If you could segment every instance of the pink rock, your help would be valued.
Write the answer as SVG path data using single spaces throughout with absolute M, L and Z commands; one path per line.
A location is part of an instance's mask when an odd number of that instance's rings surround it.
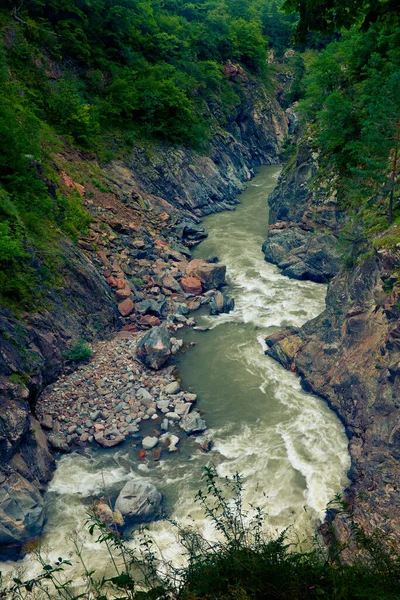
M 105 430 L 105 426 L 102 424 L 95 424 L 94 427 L 95 431 L 98 432 L 103 431 Z
M 119 303 L 118 306 L 118 310 L 123 317 L 130 315 L 134 310 L 135 306 L 133 302 L 130 298 L 126 298 L 126 299 Z
M 186 293 L 190 293 L 196 295 L 200 295 L 202 292 L 202 284 L 199 278 L 191 276 L 180 279 L 182 280 L 181 281 L 181 286 Z
M 129 286 L 127 284 L 124 288 L 116 290 L 115 294 L 117 301 L 122 301 L 129 297 L 131 294 L 131 290 Z

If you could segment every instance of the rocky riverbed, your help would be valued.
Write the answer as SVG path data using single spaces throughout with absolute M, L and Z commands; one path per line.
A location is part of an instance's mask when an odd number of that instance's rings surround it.
M 94 344 L 94 356 L 89 364 L 82 366 L 70 376 L 62 376 L 57 382 L 46 389 L 37 408 L 42 427 L 48 431 L 48 439 L 53 448 L 62 452 L 95 443 L 104 448 L 110 448 L 118 445 L 131 437 L 140 449 L 139 458 L 144 459 L 146 451 L 153 450 L 153 457 L 159 460 L 161 449 L 160 438 L 165 431 L 171 433 L 179 426 L 180 434 L 200 432 L 207 427 L 197 411 L 191 411 L 198 396 L 181 390 L 180 385 L 173 375 L 174 366 L 169 366 L 156 371 L 148 369 L 137 356 L 137 345 L 141 336 L 137 334 L 115 335 L 112 340 Z M 177 440 L 172 448 L 167 435 L 163 440 L 170 451 L 176 451 Z M 176 338 L 172 338 L 172 347 L 175 351 L 182 346 Z M 149 435 L 143 436 L 142 429 L 146 423 L 151 425 Z

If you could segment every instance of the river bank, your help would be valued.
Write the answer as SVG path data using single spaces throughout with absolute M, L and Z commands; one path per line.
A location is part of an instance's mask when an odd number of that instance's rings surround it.
M 296 377 L 264 357 L 263 337 L 283 324 L 300 325 L 323 310 L 325 287 L 313 283 L 292 281 L 280 275 L 278 269 L 264 261 L 260 248 L 267 226 L 266 219 L 259 219 L 267 209 L 266 198 L 275 185 L 279 167 L 266 167 L 249 185 L 237 210 L 207 217 L 204 224 L 210 237 L 195 249 L 195 258 L 218 254 L 227 267 L 228 292 L 235 297 L 235 310 L 227 315 L 209 316 L 201 309 L 195 317 L 199 325 L 207 327 L 209 331 L 184 330 L 184 344 L 197 343 L 187 354 L 175 357 L 182 388 L 198 395 L 198 407 L 202 412 L 209 428 L 205 435 L 197 438 L 182 436 L 176 453 L 164 452 L 156 462 L 151 451 L 142 460 L 138 460 L 139 447 L 128 440 L 115 448 L 104 450 L 93 448 L 61 458 L 47 496 L 48 516 L 44 539 L 48 561 L 54 559 L 59 551 L 64 555 L 72 552 L 67 533 L 78 529 L 84 541 L 84 548 L 95 568 L 103 569 L 107 557 L 85 530 L 87 507 L 105 495 L 112 504 L 125 482 L 139 478 L 155 485 L 163 495 L 163 510 L 168 517 L 189 525 L 194 523 L 209 538 L 215 534 L 199 508 L 193 505 L 193 498 L 200 486 L 201 470 L 212 459 L 221 475 L 243 473 L 245 488 L 245 502 L 261 506 L 268 515 L 267 530 L 272 535 L 291 523 L 303 538 L 312 535 L 315 527 L 324 516 L 326 503 L 345 486 L 348 466 L 347 441 L 341 424 L 321 400 L 303 392 Z M 166 557 L 180 563 L 180 549 L 175 542 L 175 533 L 167 520 L 160 520 L 150 525 L 151 534 Z M 198 452 L 199 445 L 211 437 L 214 444 L 210 455 Z M 36 572 L 32 557 L 28 556 L 22 562 L 28 573 Z M 153 429 L 151 418 L 143 423 Z

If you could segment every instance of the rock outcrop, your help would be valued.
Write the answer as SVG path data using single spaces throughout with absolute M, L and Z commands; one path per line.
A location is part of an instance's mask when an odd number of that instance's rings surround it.
M 339 210 L 337 201 L 334 176 L 330 172 L 330 179 L 315 181 L 318 170 L 318 154 L 311 151 L 308 140 L 300 140 L 296 156 L 285 167 L 279 179 L 277 188 L 269 195 L 269 230 L 268 237 L 262 248 L 266 259 L 283 270 L 283 274 L 296 279 L 327 283 L 339 272 L 340 260 L 337 244 L 337 239 L 344 217 L 343 212 Z
M 267 341 L 267 353 L 288 369 L 295 371 L 301 376 L 305 389 L 323 397 L 344 423 L 349 437 L 349 448 L 352 462 L 350 473 L 351 484 L 345 495 L 353 508 L 355 520 L 370 534 L 377 530 L 384 530 L 386 540 L 397 543 L 400 538 L 400 510 L 398 493 L 400 464 L 400 287 L 390 273 L 400 270 L 400 254 L 382 251 L 358 265 L 351 272 L 344 270 L 331 282 L 328 291 L 326 309 L 321 315 L 298 330 L 288 329 L 273 334 Z M 347 541 L 350 527 L 343 516 L 337 516 L 334 522 L 335 530 L 340 541 Z
M 137 147 L 129 158 L 112 162 L 107 169 L 108 175 L 129 203 L 145 204 L 147 194 L 152 195 L 166 201 L 189 215 L 201 216 L 230 208 L 238 202 L 238 192 L 243 190 L 245 182 L 251 178 L 253 167 L 262 164 L 273 164 L 279 162 L 280 147 L 288 131 L 287 117 L 276 100 L 254 81 L 250 80 L 240 66 L 228 63 L 224 71 L 233 86 L 241 89 L 241 100 L 222 129 L 218 121 L 219 107 L 209 107 L 209 121 L 213 130 L 209 151 L 204 155 L 192 150 L 174 147 L 168 144 L 160 145 L 149 153 L 148 149 Z M 186 231 L 181 233 L 190 237 L 193 232 Z

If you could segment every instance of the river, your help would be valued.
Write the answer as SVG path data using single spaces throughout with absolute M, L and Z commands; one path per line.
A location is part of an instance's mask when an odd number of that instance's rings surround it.
M 49 560 L 67 556 L 72 547 L 71 532 L 78 529 L 92 568 L 104 567 L 107 555 L 86 532 L 85 524 L 88 507 L 96 495 L 103 493 L 113 499 L 126 480 L 135 477 L 149 478 L 163 494 L 165 514 L 183 524 L 193 524 L 208 537 L 216 536 L 212 526 L 194 502 L 194 497 L 201 485 L 202 468 L 212 460 L 221 476 L 239 473 L 244 477 L 244 501 L 262 507 L 266 515 L 266 528 L 272 534 L 289 526 L 300 539 L 309 536 L 323 517 L 327 503 L 346 486 L 350 461 L 344 429 L 336 416 L 322 400 L 303 391 L 298 378 L 264 355 L 264 337 L 282 325 L 300 325 L 319 314 L 324 308 L 326 286 L 292 280 L 282 276 L 276 267 L 265 262 L 261 250 L 268 226 L 267 196 L 276 184 L 280 170 L 278 166 L 262 166 L 241 197 L 237 210 L 208 216 L 203 223 L 210 237 L 195 249 L 195 257 L 217 256 L 227 267 L 228 292 L 235 298 L 235 310 L 230 314 L 210 317 L 205 311 L 195 314 L 198 324 L 210 328 L 204 332 L 189 330 L 184 333 L 186 342 L 194 341 L 196 345 L 177 361 L 184 388 L 199 395 L 198 408 L 203 412 L 209 428 L 203 438 L 182 440 L 179 452 L 158 462 L 138 463 L 129 444 L 110 451 L 91 450 L 83 454 L 72 454 L 61 458 L 48 492 L 48 521 L 45 529 L 43 551 Z M 165 557 L 179 564 L 181 551 L 176 542 L 176 534 L 169 521 L 163 520 L 151 525 L 150 530 Z M 196 445 L 205 437 L 213 440 L 213 449 L 208 455 L 200 454 Z M 36 570 L 29 554 L 22 562 L 30 575 Z

